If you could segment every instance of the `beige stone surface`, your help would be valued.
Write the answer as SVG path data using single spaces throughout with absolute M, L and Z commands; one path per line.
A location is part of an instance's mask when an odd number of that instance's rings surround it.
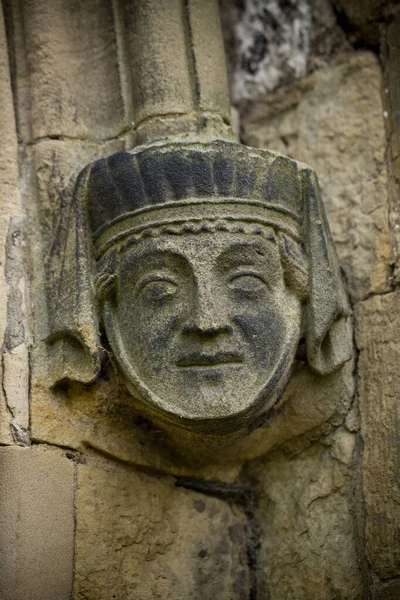
M 362 472 L 366 515 L 365 531 L 367 556 L 373 570 L 383 579 L 400 576 L 400 532 L 399 443 L 400 409 L 399 398 L 400 380 L 399 368 L 400 352 L 399 332 L 400 320 L 400 292 L 394 292 L 389 294 L 368 299 L 356 305 L 356 341 L 360 351 L 359 364 L 361 431 L 363 442 Z
M 26 160 L 27 168 L 26 178 L 31 187 L 31 202 L 37 205 L 36 211 L 32 211 L 32 220 L 36 219 L 40 227 L 42 248 L 38 247 L 43 263 L 39 266 L 46 268 L 51 258 L 52 246 L 63 248 L 63 243 L 68 225 L 65 219 L 71 202 L 77 177 L 81 170 L 89 163 L 118 151 L 126 149 L 126 139 L 122 138 L 104 143 L 76 140 L 71 141 L 61 140 L 47 140 L 37 143 L 28 151 Z
M 223 600 L 238 600 L 247 597 L 249 578 L 245 541 L 245 516 L 224 501 L 174 486 L 173 478 L 150 477 L 117 463 L 89 455 L 86 463 L 79 466 L 78 481 L 74 600 L 107 600 L 112 598 L 149 600 L 162 599 L 178 600 L 216 598 Z
M 123 6 L 125 23 L 130 25 L 126 30 L 132 79 L 139 84 L 132 89 L 134 100 L 136 122 L 162 114 L 185 114 L 194 111 L 196 103 L 192 70 L 189 68 L 191 60 L 190 49 L 186 47 L 187 25 L 182 15 L 186 9 L 179 0 L 161 0 L 157 4 L 151 0 L 145 0 L 139 4 L 135 2 L 125 2 Z
M 95 386 L 50 390 L 44 339 L 46 332 L 45 271 L 54 238 L 65 234 L 68 225 L 61 220 L 61 209 L 70 202 L 76 175 L 88 162 L 130 146 L 129 130 L 135 115 L 133 77 L 127 57 L 132 43 L 131 2 L 26 0 L 5 3 L 9 15 L 10 47 L 13 58 L 19 133 L 24 142 L 57 136 L 31 145 L 23 151 L 22 189 L 29 214 L 29 236 L 37 258 L 34 267 L 36 344 L 32 359 L 32 424 L 34 441 L 62 445 L 87 454 L 87 462 L 80 464 L 78 477 L 75 600 L 146 598 L 246 600 L 252 587 L 244 512 L 219 499 L 177 487 L 164 473 L 233 482 L 243 461 L 254 461 L 243 471 L 260 489 L 260 505 L 256 516 L 261 527 L 257 560 L 257 598 L 277 600 L 359 600 L 364 583 L 358 570 L 364 550 L 361 544 L 357 556 L 353 515 L 360 512 L 356 440 L 359 424 L 357 405 L 351 405 L 355 391 L 351 365 L 327 378 L 318 378 L 302 367 L 296 371 L 282 401 L 265 424 L 242 442 L 226 446 L 226 466 L 193 464 L 168 450 L 163 434 L 138 417 L 118 385 L 111 363 Z M 381 72 L 375 55 L 356 52 L 251 107 L 244 116 L 244 140 L 251 145 L 271 147 L 309 163 L 319 174 L 333 234 L 354 300 L 389 291 L 393 253 L 389 225 L 383 107 L 380 94 Z M 74 465 L 62 450 L 48 447 L 18 448 L 0 448 L 0 599 L 69 600 L 72 596 L 74 513 Z M 398 434 L 399 292 L 359 302 L 356 308 L 363 446 L 363 474 L 366 515 L 366 550 L 371 569 L 385 581 L 376 581 L 370 591 L 372 600 L 396 600 L 399 596 L 399 540 Z M 0 25 L 0 134 L 0 345 L 7 338 L 7 352 L 0 365 L 0 444 L 29 443 L 28 375 L 24 270 L 24 231 L 19 187 L 18 152 L 7 44 L 2 21 Z M 398 78 L 394 74 L 389 86 L 391 130 L 389 134 L 395 173 L 398 160 L 397 112 Z M 178 70 L 171 84 L 171 109 L 188 110 L 177 82 L 186 81 L 187 73 Z M 395 25 L 388 36 L 390 73 L 396 73 L 399 60 Z M 137 469 L 94 454 L 87 446 L 136 465 Z M 391 223 L 395 229 L 398 189 L 393 187 Z M 221 83 L 209 77 L 209 56 L 202 71 L 205 82 Z M 161 50 L 160 60 L 169 68 L 169 56 Z M 365 0 L 364 6 L 380 6 L 380 0 Z M 200 10 L 202 3 L 195 0 L 190 4 Z M 198 29 L 198 44 L 205 44 Z
M 385 109 L 388 144 L 390 183 L 389 191 L 390 209 L 390 223 L 396 243 L 394 253 L 396 264 L 394 275 L 396 284 L 400 283 L 400 114 L 398 108 L 400 101 L 400 87 L 399 83 L 400 73 L 400 13 L 393 19 L 385 30 L 383 47 L 385 71 L 384 88 Z
M 233 444 L 229 443 L 222 457 L 228 462 L 235 456 L 238 461 L 246 462 L 267 454 L 287 442 L 305 438 L 315 439 L 334 427 L 343 422 L 348 414 L 354 395 L 353 365 L 351 361 L 340 370 L 326 377 L 319 377 L 312 374 L 308 368 L 303 365 L 293 375 L 283 395 L 282 399 L 269 415 L 265 423 L 249 435 Z M 353 419 L 356 428 L 357 417 Z
M 21 3 L 21 15 L 16 5 L 12 8 L 16 32 L 22 25 L 25 52 L 20 40 L 16 39 L 17 49 L 17 88 L 27 95 L 24 108 L 30 111 L 28 118 L 34 139 L 50 136 L 64 136 L 70 138 L 105 138 L 115 136 L 130 125 L 132 115 L 125 114 L 119 71 L 118 51 L 112 3 L 102 0 L 64 2 L 60 0 L 50 2 L 33 0 Z
M 74 464 L 66 458 L 65 453 L 59 449 L 41 447 L 31 448 L 5 447 L 0 449 L 0 587 L 2 600 L 70 600 L 72 591 L 74 532 Z
M 189 0 L 188 4 L 192 33 L 192 41 L 199 87 L 199 108 L 208 112 L 215 112 L 228 120 L 230 119 L 230 107 L 228 83 L 224 49 L 221 31 L 221 26 L 218 1 L 213 0 Z
M 323 68 L 291 88 L 283 89 L 250 107 L 243 117 L 243 141 L 251 146 L 272 148 L 311 165 L 317 171 L 332 232 L 341 264 L 345 272 L 351 296 L 357 300 L 374 293 L 381 293 L 389 290 L 390 266 L 393 260 L 392 242 L 389 230 L 387 176 L 385 160 L 386 145 L 381 90 L 381 70 L 374 54 L 362 52 L 343 56 L 343 62 Z
M 13 417 L 11 412 L 7 404 L 6 399 L 4 393 L 2 389 L 0 389 L 0 445 L 6 445 L 13 444 L 14 441 L 10 425 Z M 2 380 L 3 374 L 3 369 L 1 364 L 0 366 L 0 377 Z
M 0 343 L 2 358 L 0 369 L 1 384 L 0 389 L 0 444 L 9 444 L 27 437 L 25 430 L 28 424 L 28 410 L 27 378 L 28 362 L 26 347 L 26 312 L 24 258 L 24 226 L 22 216 L 22 206 L 19 187 L 18 150 L 7 43 L 2 10 L 0 10 L 0 94 L 1 111 L 0 116 L 0 134 L 1 138 L 0 151 Z M 16 370 L 22 374 L 14 386 L 12 372 Z
M 258 588 L 260 597 L 276 600 L 359 600 L 362 596 L 362 579 L 359 569 L 354 526 L 351 508 L 351 496 L 354 484 L 355 453 L 356 435 L 340 427 L 336 432 L 300 452 L 277 452 L 249 467 L 249 474 L 259 481 L 260 500 L 256 513 L 261 529 L 261 539 L 258 557 Z
M 21 205 L 18 184 L 18 151 L 13 102 L 11 87 L 7 42 L 4 26 L 3 14 L 0 10 L 0 73 L 2 84 L 0 88 L 0 97 L 2 109 L 0 116 L 0 129 L 2 141 L 0 148 L 0 224 L 0 251 L 1 279 L 0 330 L 0 339 L 3 340 L 6 326 L 6 313 L 7 309 L 6 292 L 7 285 L 5 279 L 6 238 L 11 217 L 19 214 Z
M 3 386 L 9 408 L 22 428 L 28 429 L 29 423 L 29 408 L 28 403 L 29 383 L 28 352 L 25 344 L 21 344 L 9 352 L 4 354 L 3 361 L 3 367 L 4 371 L 3 380 Z

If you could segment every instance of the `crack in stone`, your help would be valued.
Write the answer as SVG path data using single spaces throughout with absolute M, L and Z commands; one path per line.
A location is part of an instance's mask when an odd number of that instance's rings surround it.
M 249 575 L 248 600 L 259 600 L 258 574 L 259 554 L 261 544 L 261 529 L 259 524 L 255 515 L 257 503 L 258 491 L 256 487 L 248 484 L 238 483 L 228 484 L 212 481 L 199 480 L 194 478 L 178 477 L 175 482 L 176 487 L 180 487 L 212 497 L 217 498 L 240 508 L 243 512 L 247 520 L 245 526 L 245 549 L 247 560 L 247 564 Z

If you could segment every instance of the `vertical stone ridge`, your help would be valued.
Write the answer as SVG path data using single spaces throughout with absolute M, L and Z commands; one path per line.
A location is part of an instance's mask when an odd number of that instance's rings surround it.
M 385 123 L 389 158 L 388 162 L 389 176 L 389 187 L 388 191 L 389 201 L 389 223 L 393 244 L 393 263 L 390 283 L 392 287 L 400 284 L 400 203 L 399 199 L 400 183 L 400 120 L 398 107 L 400 100 L 400 44 L 399 40 L 400 32 L 400 13 L 397 13 L 391 22 L 382 29 L 382 41 L 381 45 L 384 70 L 383 93 L 383 102 L 385 110 L 383 114 Z
M 132 74 L 129 68 L 129 59 L 128 44 L 126 30 L 126 25 L 123 16 L 123 11 L 121 5 L 121 0 L 112 0 L 112 7 L 116 40 L 118 60 L 118 64 L 120 76 L 121 93 L 124 111 L 124 119 L 130 126 L 134 126 L 134 110 L 132 90 Z
M 230 114 L 230 108 L 229 89 L 225 55 L 222 34 L 219 6 L 217 0 L 187 0 L 190 29 L 190 40 L 194 61 L 194 69 L 198 87 L 198 109 L 203 113 L 211 115 L 215 119 L 221 119 L 224 123 L 229 124 L 231 119 Z
M 133 82 L 132 92 L 136 127 L 136 144 L 145 143 L 155 139 L 187 133 L 211 132 L 215 137 L 232 139 L 233 135 L 230 129 L 230 109 L 227 76 L 217 0 L 132 0 L 123 4 Z
M 71 600 L 74 600 L 75 590 L 76 561 L 76 543 L 77 521 L 77 500 L 78 478 L 78 461 L 74 459 L 73 485 L 73 539 L 74 541 L 73 546 L 72 569 Z M 67 458 L 71 459 L 76 458 L 72 455 L 66 454 Z
M 200 83 L 196 60 L 196 56 L 194 46 L 193 35 L 193 31 L 191 19 L 190 4 L 190 0 L 184 0 L 184 19 L 188 34 L 190 60 L 192 71 L 193 89 L 193 93 L 195 104 L 196 111 L 200 109 L 201 92 L 200 87 Z
M 245 507 L 245 513 L 247 520 L 245 528 L 246 536 L 246 543 L 247 561 L 249 572 L 249 591 L 248 600 L 259 600 L 259 587 L 258 583 L 259 579 L 258 572 L 259 564 L 259 554 L 261 546 L 261 528 L 256 518 L 253 503 L 249 503 L 249 505 Z
M 352 322 L 353 338 L 354 361 L 352 374 L 354 383 L 354 392 L 353 399 L 345 420 L 345 425 L 348 431 L 354 432 L 356 436 L 353 464 L 355 475 L 351 487 L 351 497 L 349 497 L 349 502 L 353 519 L 355 532 L 355 544 L 361 576 L 361 581 L 363 597 L 367 598 L 369 593 L 370 582 L 370 568 L 365 551 L 366 545 L 366 521 L 365 502 L 362 467 L 363 441 L 361 430 L 360 401 L 360 377 L 359 372 L 360 350 L 357 344 L 355 320 L 354 315 L 355 305 L 351 301 L 351 306 L 353 313 Z M 357 417 L 355 427 L 352 421 L 352 415 Z
M 8 166 L 0 172 L 0 261 L 2 267 L 0 273 L 0 330 L 1 370 L 0 443 L 7 444 L 29 445 L 29 368 L 28 349 L 29 343 L 27 327 L 28 310 L 26 280 L 26 225 L 19 187 L 19 167 L 15 109 L 11 78 L 9 50 L 14 41 L 7 38 L 4 20 L 4 14 L 1 7 L 0 12 L 0 78 L 3 83 L 0 90 L 0 101 L 2 108 L 0 119 L 0 134 L 2 141 L 0 149 L 0 164 Z

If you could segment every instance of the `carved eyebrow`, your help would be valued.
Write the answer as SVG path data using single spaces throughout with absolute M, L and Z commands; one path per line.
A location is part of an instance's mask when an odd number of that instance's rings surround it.
M 171 250 L 167 249 L 163 250 L 151 248 L 139 254 L 136 258 L 144 259 L 160 258 L 162 259 L 166 257 L 171 257 L 181 259 L 185 258 L 178 252 Z
M 261 262 L 262 260 L 271 256 L 269 252 L 265 252 L 261 244 L 254 242 L 243 242 L 245 243 L 235 244 L 231 246 L 219 255 L 218 260 L 219 263 L 231 263 L 231 266 L 246 265 L 250 263 L 254 263 L 254 259 L 257 262 Z M 277 253 L 278 248 L 272 239 L 268 241 L 271 243 L 271 250 L 274 249 Z
M 177 268 L 188 262 L 184 256 L 178 252 L 170 250 L 160 250 L 152 248 L 146 249 L 146 251 L 128 256 L 124 260 L 122 265 L 126 268 L 133 268 L 137 275 L 145 274 L 150 269 L 168 269 Z

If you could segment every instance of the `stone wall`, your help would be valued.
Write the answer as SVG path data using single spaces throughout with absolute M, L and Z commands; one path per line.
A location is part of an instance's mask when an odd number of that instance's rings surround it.
M 261 546 L 267 588 L 271 598 L 397 598 L 400 594 L 398 547 L 399 455 L 398 449 L 399 395 L 395 372 L 400 352 L 396 322 L 400 299 L 398 295 L 398 204 L 399 192 L 397 170 L 399 130 L 399 17 L 397 3 L 342 0 L 336 3 L 311 1 L 303 3 L 265 2 L 245 2 L 229 12 L 234 34 L 226 37 L 234 95 L 240 116 L 242 141 L 251 146 L 272 148 L 315 166 L 318 174 L 332 232 L 354 309 L 356 352 L 353 376 L 355 388 L 354 399 L 348 414 L 335 430 L 312 445 L 295 448 L 295 457 L 282 450 L 263 459 L 260 479 L 264 484 L 259 510 L 265 531 Z M 295 27 L 293 20 L 267 40 L 273 47 L 249 69 L 247 58 L 256 48 L 260 27 L 280 11 L 290 3 L 295 22 L 303 22 L 305 45 L 295 48 L 288 27 Z M 296 73 L 285 56 L 296 54 L 302 66 Z M 339 441 L 341 459 L 330 444 L 331 438 Z M 333 539 L 341 546 L 340 553 L 332 549 Z M 341 475 L 337 481 L 334 474 L 340 465 Z M 322 516 L 310 517 L 320 507 Z M 275 68 L 281 79 L 270 77 Z
M 400 18 L 394 5 L 382 1 L 274 0 L 221 1 L 234 104 L 242 141 L 251 146 L 272 148 L 312 165 L 318 173 L 335 242 L 354 309 L 355 349 L 353 362 L 328 378 L 315 377 L 301 360 L 273 418 L 251 434 L 252 444 L 237 445 L 227 464 L 198 464 L 178 456 L 165 446 L 163 434 L 138 417 L 132 420 L 110 361 L 95 385 L 53 389 L 48 386 L 49 358 L 43 341 L 48 331 L 47 288 L 53 240 L 65 237 L 69 225 L 61 219 L 70 203 L 76 175 L 87 162 L 133 146 L 135 135 L 129 27 L 132 1 L 24 0 L 3 3 L 0 27 L 1 116 L 0 219 L 0 321 L 2 348 L 0 399 L 0 597 L 5 600 L 197 599 L 245 600 L 393 600 L 400 596 L 399 401 L 398 363 L 399 277 L 399 43 Z

